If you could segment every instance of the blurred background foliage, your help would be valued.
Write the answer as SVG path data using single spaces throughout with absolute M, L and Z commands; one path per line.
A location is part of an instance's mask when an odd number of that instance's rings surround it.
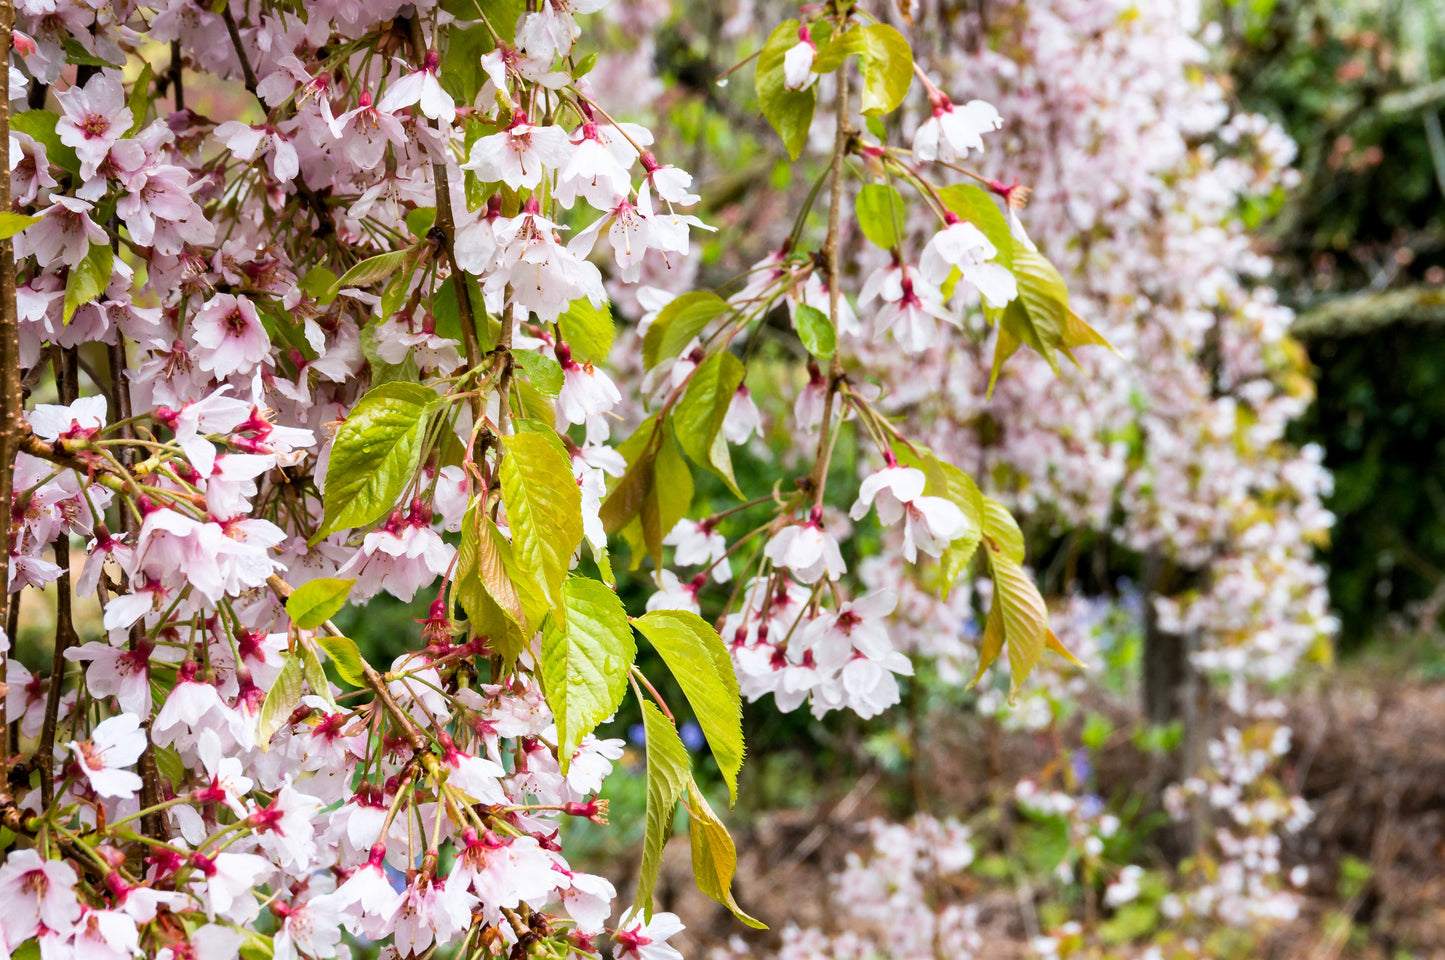
M 1226 0 L 1207 12 L 1219 25 L 1221 62 L 1233 79 L 1238 104 L 1279 121 L 1298 144 L 1302 183 L 1272 211 L 1253 211 L 1276 256 L 1281 297 L 1300 313 L 1295 328 L 1316 367 L 1317 402 L 1297 428 L 1297 439 L 1323 444 L 1336 487 L 1329 505 L 1339 519 L 1327 555 L 1332 601 L 1342 621 L 1341 649 L 1350 652 L 1383 633 L 1433 632 L 1445 597 L 1445 360 L 1445 216 L 1445 140 L 1440 115 L 1445 106 L 1445 4 L 1438 0 Z

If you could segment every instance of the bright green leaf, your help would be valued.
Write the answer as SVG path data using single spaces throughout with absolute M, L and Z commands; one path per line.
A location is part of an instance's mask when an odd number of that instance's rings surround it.
M 410 249 L 390 251 L 361 261 L 350 268 L 336 281 L 328 292 L 333 299 L 341 289 L 365 287 L 390 276 L 401 268 L 406 260 Z
M 794 314 L 794 322 L 801 341 L 810 354 L 823 359 L 830 359 L 836 351 L 836 332 L 830 318 L 820 310 L 805 304 L 797 304 Z
M 732 839 L 695 784 L 689 781 L 686 803 L 690 817 L 689 832 L 693 871 L 699 889 L 714 900 L 728 908 L 733 915 L 747 925 L 756 929 L 767 929 L 766 925 L 747 914 L 738 905 L 730 889 L 737 865 L 736 849 Z
M 0 240 L 11 238 L 26 228 L 40 221 L 43 217 L 26 215 L 5 211 L 0 213 Z
M 609 359 L 615 340 L 615 326 L 609 304 L 605 303 L 601 308 L 595 307 L 588 298 L 584 297 L 573 301 L 559 318 L 562 338 L 571 350 L 573 358 L 579 362 L 601 363 Z
M 512 353 L 515 364 L 538 391 L 546 398 L 556 398 L 564 385 L 565 379 L 563 368 L 555 359 L 532 350 L 516 349 Z
M 746 371 L 741 361 L 730 353 L 723 351 L 707 358 L 693 371 L 685 393 L 673 411 L 672 422 L 679 444 L 694 462 L 718 475 L 739 498 L 743 497 L 735 479 L 730 452 L 722 432 L 723 423 L 732 400 L 743 380 Z
M 350 410 L 333 443 L 326 478 L 324 522 L 313 539 L 318 539 L 338 530 L 367 525 L 390 512 L 419 467 L 425 431 L 433 412 L 441 402 L 433 390 L 416 383 L 388 382 L 372 389 Z
M 323 634 L 316 637 L 317 642 L 325 652 L 342 680 L 353 687 L 362 687 L 365 683 L 363 659 L 355 642 L 348 637 Z
M 874 183 L 862 186 L 856 199 L 855 212 L 860 230 L 874 244 L 884 249 L 891 249 L 897 245 L 902 235 L 903 216 L 906 209 L 899 191 L 891 185 Z
M 779 25 L 770 36 L 759 55 L 756 68 L 755 87 L 762 113 L 782 139 L 792 159 L 797 160 L 806 141 L 813 117 L 816 101 L 816 92 L 813 86 L 801 91 L 788 90 L 785 85 L 784 58 L 787 51 L 798 43 L 799 20 L 791 19 Z
M 909 89 L 914 73 L 912 50 L 908 42 L 898 30 L 886 24 L 875 24 L 861 29 L 863 48 L 860 55 L 860 67 L 865 82 L 860 111 L 866 115 L 883 115 L 898 108 Z
M 1013 267 L 1014 243 L 1008 221 L 989 192 L 975 184 L 956 184 L 941 187 L 938 192 L 945 206 L 962 220 L 976 226 L 997 250 L 994 261 L 1008 268 Z
M 296 588 L 286 602 L 287 613 L 298 627 L 305 630 L 315 630 L 341 610 L 345 605 L 356 579 L 318 578 L 307 582 Z
M 643 857 L 639 869 L 637 896 L 635 902 L 643 912 L 644 919 L 650 920 L 653 912 L 653 894 L 659 871 L 663 849 L 672 832 L 675 806 L 692 778 L 688 753 L 674 726 L 652 700 L 643 700 L 642 707 L 647 765 L 646 808 Z
M 632 622 L 661 655 L 686 696 L 728 786 L 731 799 L 736 802 L 737 777 L 742 765 L 745 751 L 741 723 L 742 714 L 738 683 L 727 647 L 714 629 L 696 613 L 677 610 L 654 610 Z
M 63 311 L 63 323 L 68 325 L 78 307 L 95 301 L 104 293 L 110 281 L 113 267 L 113 253 L 110 247 L 104 244 L 91 244 L 87 255 L 75 266 L 71 268 L 66 283 Z
M 543 633 L 540 663 L 543 690 L 558 727 L 558 759 L 565 774 L 573 755 L 583 739 L 616 711 L 626 693 L 628 673 L 637 653 L 626 611 L 617 595 L 600 581 L 574 577 L 564 584 L 563 595 L 567 611 L 565 628 L 550 619 Z
M 149 62 L 144 62 L 140 73 L 134 82 L 127 104 L 132 114 L 132 123 L 126 134 L 127 137 L 132 137 L 143 127 L 151 102 L 153 70 Z
M 62 143 L 56 130 L 56 124 L 60 116 L 54 111 L 41 109 L 22 112 L 11 117 L 10 125 L 12 130 L 27 134 L 45 147 L 48 162 L 57 166 L 73 174 L 78 174 L 80 163 L 74 148 Z
M 572 555 L 583 537 L 581 497 L 567 454 L 556 437 L 539 434 L 517 434 L 504 439 L 504 454 L 499 472 L 502 496 L 511 530 L 513 551 L 517 563 L 541 588 L 560 626 L 565 626 L 566 615 L 562 590 Z
M 263 752 L 268 750 L 271 738 L 280 730 L 299 704 L 303 693 L 303 669 L 299 658 L 294 652 L 285 656 L 283 665 L 264 700 L 258 723 L 257 741 Z
M 709 291 L 694 291 L 677 297 L 660 311 L 647 331 L 643 346 L 644 364 L 649 370 L 662 361 L 676 358 L 692 339 L 700 334 L 711 320 L 731 309 L 728 303 L 716 294 Z

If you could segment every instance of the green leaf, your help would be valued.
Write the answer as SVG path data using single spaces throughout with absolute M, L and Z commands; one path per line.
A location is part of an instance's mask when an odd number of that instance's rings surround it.
M 109 245 L 92 243 L 87 254 L 69 273 L 67 277 L 63 310 L 63 324 L 69 324 L 77 307 L 93 302 L 104 293 L 110 281 L 113 267 L 113 253 Z
M 368 392 L 351 410 L 334 439 L 326 476 L 325 520 L 312 541 L 316 541 L 338 530 L 367 525 L 390 512 L 412 479 L 420 463 L 424 438 L 431 415 L 442 402 L 433 390 L 419 384 L 396 381 L 382 384 Z
M 1011 677 L 1010 701 L 1016 697 L 1024 681 L 1041 660 L 1049 630 L 1046 606 L 1035 584 L 1019 564 L 1004 557 L 990 553 L 990 565 L 995 586 L 993 604 L 998 611 L 1008 651 Z
M 840 33 L 833 33 L 825 38 L 815 30 L 813 38 L 818 47 L 818 52 L 813 65 L 813 71 L 819 74 L 832 72 L 842 65 L 852 55 L 862 53 L 865 48 L 863 31 L 850 23 L 849 28 Z
M 731 890 L 732 880 L 736 872 L 737 860 L 735 845 L 727 830 L 710 807 L 695 783 L 690 781 L 687 788 L 688 797 L 686 804 L 690 816 L 689 833 L 693 872 L 699 889 L 712 899 L 728 908 L 740 921 L 756 929 L 767 929 L 766 925 L 747 914 L 736 903 Z
M 567 614 L 564 628 L 549 618 L 542 640 L 540 666 L 543 689 L 558 728 L 558 759 L 564 774 L 580 742 L 603 721 L 615 713 L 628 689 L 628 674 L 637 653 L 626 611 L 617 595 L 600 581 L 574 577 L 565 583 L 563 591 Z
M 472 504 L 464 516 L 454 579 L 454 597 L 462 606 L 473 634 L 485 638 L 493 651 L 502 657 L 506 666 L 511 667 L 526 645 L 528 617 L 521 600 L 516 584 L 510 574 L 503 548 L 510 552 L 510 548 L 488 516 L 484 499 Z M 543 601 L 539 615 L 544 618 L 547 607 Z
M 728 786 L 731 801 L 737 801 L 737 776 L 743 762 L 745 750 L 741 722 L 742 712 L 738 684 L 729 652 L 717 632 L 696 613 L 677 610 L 654 610 L 633 621 L 634 626 L 648 639 L 661 656 L 686 696 Z
M 519 19 L 527 10 L 525 0 L 443 0 L 441 8 L 459 21 L 468 22 L 477 19 L 480 11 L 505 42 L 512 43 L 515 38 L 515 30 Z
M 829 359 L 834 355 L 836 348 L 836 333 L 830 318 L 820 310 L 805 304 L 797 304 L 794 314 L 794 322 L 801 341 L 806 349 L 813 355 L 823 359 Z
M 855 211 L 860 231 L 875 245 L 885 249 L 892 249 L 898 244 L 903 232 L 902 221 L 905 208 L 901 194 L 891 184 L 864 184 L 856 198 Z
M 132 138 L 143 126 L 152 101 L 151 97 L 153 77 L 153 70 L 149 62 L 144 62 L 140 73 L 134 83 L 127 105 L 132 113 L 132 124 L 125 135 Z
M 742 494 L 737 485 L 725 436 L 722 432 L 723 423 L 732 400 L 743 380 L 746 371 L 742 362 L 729 352 L 723 351 L 707 358 L 696 368 L 689 379 L 686 391 L 672 412 L 672 422 L 676 436 L 685 453 L 696 463 L 718 475 L 740 499 Z
M 40 221 L 43 217 L 26 215 L 5 211 L 0 213 L 0 240 L 11 238 L 28 227 Z
M 631 436 L 618 447 L 618 452 L 622 454 L 628 464 L 626 471 L 604 500 L 598 512 L 608 535 L 617 533 L 639 516 L 643 505 L 654 483 L 656 457 L 661 445 L 662 431 L 656 422 L 656 414 L 645 419 Z
M 993 261 L 1012 269 L 1014 260 L 1014 243 L 1008 221 L 989 192 L 975 184 L 957 184 L 940 187 L 938 192 L 946 207 L 964 221 L 972 224 L 979 229 L 998 251 Z
M 347 637 L 322 634 L 316 638 L 317 642 L 326 653 L 337 673 L 343 681 L 354 687 L 363 687 L 365 683 L 363 665 L 364 661 L 355 642 Z
M 390 276 L 402 267 L 411 251 L 410 249 L 390 251 L 361 261 L 351 267 L 334 283 L 328 293 L 333 300 L 342 288 L 366 287 Z
M 709 291 L 694 291 L 677 297 L 662 309 L 652 323 L 644 339 L 643 350 L 645 368 L 650 369 L 662 361 L 676 358 L 692 339 L 700 334 L 710 321 L 731 309 L 730 305 L 716 294 Z
M 480 65 L 480 58 L 496 47 L 486 24 L 479 24 L 463 28 L 453 26 L 447 30 L 445 48 L 441 61 L 439 78 L 444 89 L 460 103 L 471 104 L 476 100 L 488 78 Z M 460 13 L 460 20 L 476 19 L 476 7 Z
M 287 613 L 295 624 L 303 630 L 315 630 L 341 610 L 345 605 L 350 592 L 355 583 L 355 578 L 342 579 L 336 578 L 317 578 L 303 584 L 294 591 L 286 602 Z
M 406 249 L 401 265 L 385 288 L 379 304 L 380 316 L 384 322 L 400 310 L 411 292 L 411 285 L 424 249 L 421 243 Z
M 944 497 L 959 507 L 969 524 L 964 531 L 948 545 L 940 555 L 942 597 L 946 600 L 953 584 L 974 554 L 983 534 L 985 519 L 985 501 L 974 481 L 960 469 L 939 459 L 930 452 L 925 461 L 926 491 L 928 495 Z
M 583 538 L 581 495 L 565 450 L 555 436 L 539 434 L 517 434 L 504 439 L 504 454 L 499 472 L 502 496 L 511 530 L 514 555 L 519 567 L 539 585 L 561 627 L 566 625 L 563 589 L 572 554 Z
M 602 363 L 610 357 L 615 339 L 615 326 L 609 304 L 605 303 L 601 308 L 596 308 L 588 298 L 584 297 L 573 301 L 558 319 L 563 339 L 571 350 L 574 359 L 580 362 Z
M 566 380 L 563 369 L 556 360 L 533 350 L 517 349 L 511 353 L 515 364 L 538 391 L 547 398 L 557 398 Z
M 337 708 L 332 692 L 331 684 L 314 649 L 308 645 L 302 644 L 298 646 L 302 667 L 303 675 L 307 684 L 315 694 L 325 700 L 329 708 L 334 712 Z
M 642 910 L 645 920 L 650 920 L 653 912 L 653 893 L 659 871 L 663 849 L 672 832 L 675 806 L 691 779 L 689 755 L 672 722 L 667 719 L 652 700 L 643 700 L 641 707 L 644 727 L 647 764 L 646 806 L 643 855 L 639 869 L 636 903 Z
M 653 467 L 653 483 L 642 504 L 640 515 L 644 546 L 658 568 L 662 566 L 662 540 L 687 513 L 693 496 L 694 488 L 690 470 L 677 445 L 673 430 L 665 423 Z
M 405 220 L 410 235 L 418 240 L 425 239 L 427 233 L 435 222 L 436 212 L 435 207 L 418 207 L 407 213 Z
M 1022 532 L 1014 518 L 1003 504 L 991 498 L 983 497 L 983 532 L 987 539 L 990 552 L 1015 563 L 1022 563 L 1025 557 L 1025 543 Z
M 1044 357 L 1054 371 L 1058 372 L 1057 352 L 1061 352 L 1077 366 L 1071 347 L 1097 345 L 1112 349 L 1106 339 L 1070 310 L 1068 290 L 1056 268 L 1042 255 L 1021 245 L 1014 249 L 1013 271 L 1017 280 L 1019 295 L 1001 310 L 985 310 L 988 315 L 999 327 L 989 385 L 990 394 L 1004 363 L 1021 345 L 1028 346 Z
M 258 744 L 265 753 L 269 748 L 270 740 L 287 720 L 299 704 L 303 693 L 303 669 L 299 658 L 295 652 L 286 655 L 281 669 L 267 694 L 262 707 L 258 723 Z
M 914 75 L 913 56 L 909 43 L 899 31 L 887 24 L 875 24 L 861 29 L 863 48 L 860 55 L 860 68 L 865 82 L 860 111 L 865 115 L 880 115 L 889 113 L 899 106 L 909 90 Z
M 11 129 L 28 135 L 45 147 L 48 162 L 78 176 L 80 164 L 74 148 L 62 143 L 56 130 L 56 124 L 60 116 L 54 111 L 41 109 L 22 112 L 13 116 L 10 123 Z
M 94 55 L 84 48 L 73 36 L 64 35 L 60 41 L 65 54 L 66 62 L 75 65 L 105 68 L 116 66 L 109 62 Z
M 791 19 L 779 25 L 772 33 L 759 54 L 755 77 L 755 87 L 762 113 L 781 138 L 792 159 L 797 160 L 806 141 L 813 117 L 816 101 L 816 92 L 814 87 L 799 91 L 788 90 L 785 85 L 784 58 L 787 51 L 798 43 L 799 20 Z
M 312 268 L 298 283 L 298 288 L 309 295 L 319 303 L 325 304 L 331 302 L 330 291 L 338 279 L 332 270 L 319 265 Z

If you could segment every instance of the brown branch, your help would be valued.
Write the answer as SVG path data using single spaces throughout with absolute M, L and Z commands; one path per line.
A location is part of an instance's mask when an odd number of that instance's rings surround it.
M 257 100 L 263 110 L 270 111 L 258 92 L 258 81 L 243 44 L 237 24 L 228 6 L 222 8 L 222 15 L 234 50 L 241 65 L 245 87 Z M 307 184 L 299 169 L 293 183 L 298 195 L 310 206 L 318 221 L 316 236 L 324 236 L 334 231 L 329 211 L 320 195 Z
M 364 681 L 381 702 L 388 713 L 401 728 L 404 735 L 415 751 L 421 752 L 426 750 L 426 737 L 407 713 L 400 706 L 387 688 L 384 679 L 363 657 L 361 661 Z M 293 592 L 293 588 L 278 576 L 273 574 L 266 581 L 274 595 L 284 603 Z M 328 619 L 319 629 L 333 637 L 344 636 Z
M 462 328 L 468 367 L 475 371 L 482 361 L 482 353 L 466 275 L 457 264 L 455 253 L 455 222 L 447 166 L 444 158 L 432 163 L 435 192 L 436 215 L 433 229 L 444 252 L 453 277 L 458 309 L 458 319 Z M 419 63 L 425 60 L 427 48 L 419 21 L 414 18 L 407 18 L 414 59 Z M 485 417 L 485 404 L 482 397 L 474 396 L 471 401 L 475 419 L 479 422 Z M 442 129 L 439 120 L 429 120 L 430 126 L 440 134 Z
M 23 425 L 23 395 L 20 383 L 19 339 L 12 240 L 4 239 L 0 244 L 0 503 L 8 513 L 0 522 L 0 623 L 9 623 L 12 608 L 18 604 L 8 589 L 13 524 L 8 514 L 13 496 L 13 470 Z M 9 170 L 9 70 L 0 79 L 0 170 Z M 13 2 L 0 2 L 0 47 L 4 63 L 9 64 L 14 12 Z M 7 782 L 10 738 L 8 724 L 0 738 L 0 786 Z M 0 177 L 0 211 L 10 211 L 12 202 L 9 176 Z M 8 655 L 0 655 L 0 688 L 6 683 Z M 12 650 L 16 639 L 11 632 L 9 640 Z
M 64 652 L 79 641 L 73 624 L 69 534 L 68 529 L 63 529 L 53 545 L 55 561 L 61 572 L 56 584 L 56 622 L 50 679 L 40 740 L 36 750 L 41 779 L 40 783 L 43 805 L 48 808 L 54 797 L 54 749 L 65 668 Z M 76 354 L 73 349 L 54 348 L 53 362 L 59 398 L 62 404 L 74 403 L 78 395 L 78 376 Z
M 829 225 L 823 252 L 829 274 L 829 306 L 830 322 L 837 328 L 840 293 L 840 254 L 841 210 L 843 186 L 843 162 L 853 135 L 850 123 L 848 77 L 846 71 L 839 70 L 838 78 L 835 141 L 831 160 Z M 809 481 L 816 505 L 822 505 L 832 447 L 830 435 L 832 415 L 838 388 L 844 377 L 841 359 L 835 350 L 831 363 L 820 430 L 818 451 Z

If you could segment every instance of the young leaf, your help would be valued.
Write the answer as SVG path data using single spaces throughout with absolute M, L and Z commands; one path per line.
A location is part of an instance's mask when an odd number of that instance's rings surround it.
M 800 339 L 806 349 L 813 355 L 823 359 L 831 359 L 836 349 L 836 333 L 830 318 L 819 309 L 800 303 L 795 309 L 794 320 Z
M 359 262 L 346 271 L 332 286 L 328 292 L 330 298 L 334 299 L 341 289 L 351 287 L 365 287 L 390 276 L 403 266 L 410 250 L 395 250 L 375 256 Z
M 889 113 L 898 107 L 907 93 L 912 81 L 914 72 L 912 51 L 908 42 L 898 30 L 885 24 L 874 24 L 861 30 L 863 49 L 860 54 L 860 68 L 865 82 L 860 111 L 865 115 L 881 115 Z
M 433 390 L 418 384 L 397 381 L 385 383 L 371 390 L 353 407 L 334 439 L 327 471 L 325 497 L 325 519 L 313 540 L 318 541 L 336 530 L 368 525 L 389 512 L 413 477 L 420 462 L 423 440 L 431 415 L 441 402 Z
M 344 636 L 334 636 L 323 634 L 316 637 L 317 642 L 325 652 L 342 680 L 353 687 L 363 687 L 364 681 L 363 659 L 354 641 Z
M 738 906 L 731 892 L 731 884 L 736 871 L 737 861 L 735 845 L 727 830 L 712 810 L 693 781 L 688 783 L 686 804 L 690 817 L 689 834 L 694 876 L 700 890 L 717 902 L 728 908 L 740 921 L 756 929 L 767 929 L 766 925 L 747 914 Z
M 558 319 L 562 337 L 572 351 L 573 358 L 579 362 L 603 363 L 610 356 L 615 339 L 615 326 L 609 304 L 605 303 L 601 308 L 595 307 L 588 298 L 584 297 L 573 301 Z
M 1049 631 L 1047 609 L 1035 584 L 1019 564 L 1005 557 L 990 552 L 989 559 L 995 588 L 993 602 L 999 611 L 1005 641 L 1008 649 L 1011 678 L 1010 701 L 1016 697 L 1024 681 L 1041 659 Z
M 676 358 L 687 344 L 703 330 L 710 321 L 730 309 L 729 304 L 716 294 L 709 291 L 694 291 L 678 297 L 665 306 L 657 315 L 644 338 L 643 353 L 645 367 L 650 369 L 662 361 Z
M 423 244 L 416 244 L 406 251 L 401 264 L 383 292 L 380 303 L 380 317 L 384 322 L 399 311 L 411 291 L 411 283 L 424 248 Z
M 53 111 L 41 109 L 22 112 L 11 117 L 10 125 L 12 130 L 25 133 L 45 147 L 48 162 L 55 165 L 68 172 L 78 175 L 80 163 L 74 148 L 62 143 L 56 130 L 56 125 L 60 115 Z
M 1055 352 L 1061 352 L 1077 366 L 1071 347 L 1099 345 L 1112 349 L 1106 340 L 1070 310 L 1067 288 L 1055 267 L 1043 256 L 1021 245 L 1014 249 L 1013 270 L 1018 284 L 1019 296 L 1002 309 L 986 311 L 999 327 L 989 386 L 990 395 L 1004 362 L 1022 345 L 1028 346 L 1044 357 L 1054 371 L 1059 371 Z
M 355 583 L 355 579 L 317 578 L 299 586 L 286 601 L 286 610 L 293 622 L 300 628 L 306 630 L 315 630 L 332 617 L 344 607 L 350 592 Z
M 503 460 L 499 471 L 502 496 L 511 530 L 514 556 L 520 568 L 538 584 L 560 626 L 565 626 L 566 618 L 562 589 L 573 553 L 583 536 L 580 492 L 567 455 L 555 436 L 532 433 L 505 437 Z
M 656 457 L 662 441 L 662 430 L 657 426 L 655 414 L 645 419 L 631 436 L 617 448 L 629 465 L 623 475 L 604 500 L 598 513 L 608 535 L 615 534 L 630 524 L 640 513 L 654 482 Z
M 153 70 L 149 62 L 144 62 L 140 73 L 134 82 L 127 104 L 132 113 L 132 122 L 125 136 L 132 137 L 145 125 L 145 120 L 151 101 Z
M 314 694 L 322 698 L 334 713 L 336 704 L 332 694 L 331 684 L 314 649 L 307 644 L 299 644 L 298 648 L 304 679 Z
M 642 910 L 645 920 L 650 920 L 653 912 L 653 891 L 658 875 L 663 848 L 672 832 L 675 806 L 691 779 L 690 763 L 687 751 L 674 726 L 651 700 L 643 700 L 642 707 L 647 768 L 646 808 L 643 857 L 639 869 L 636 903 Z
M 518 349 L 512 352 L 513 359 L 526 377 L 541 394 L 549 399 L 557 397 L 565 381 L 564 372 L 560 364 L 553 358 L 532 350 Z
M 678 447 L 671 427 L 665 423 L 661 432 L 662 436 L 653 465 L 653 483 L 642 503 L 640 514 L 642 541 L 655 564 L 660 568 L 662 561 L 662 540 L 687 513 L 693 497 L 694 487 L 690 470 Z
M 730 353 L 723 351 L 707 358 L 692 372 L 686 391 L 674 410 L 672 416 L 673 427 L 679 443 L 685 452 L 694 462 L 718 475 L 735 495 L 742 497 L 735 478 L 729 449 L 721 432 L 723 423 L 732 400 L 745 375 L 745 369 L 741 361 Z
M 553 712 L 558 732 L 558 759 L 564 774 L 572 756 L 583 739 L 616 711 L 626 693 L 628 672 L 636 656 L 636 648 L 624 606 L 615 593 L 599 581 L 574 577 L 564 584 L 563 595 L 567 610 L 565 628 L 549 619 L 543 633 L 539 666 L 546 699 Z
M 28 227 L 40 221 L 43 217 L 26 215 L 5 211 L 0 213 L 0 240 L 11 238 Z
M 113 253 L 110 247 L 104 244 L 91 244 L 88 253 L 76 266 L 71 269 L 67 278 L 63 308 L 63 324 L 68 324 L 79 306 L 92 302 L 103 294 L 110 281 L 113 264 Z
M 902 234 L 902 219 L 905 208 L 902 198 L 897 189 L 889 184 L 865 184 L 860 190 L 855 202 L 855 212 L 860 230 L 874 244 L 884 249 L 891 249 L 897 245 Z
M 955 184 L 939 188 L 939 194 L 946 207 L 961 219 L 972 224 L 979 229 L 998 251 L 993 260 L 1012 270 L 1014 259 L 1014 242 L 1008 222 L 990 193 L 975 184 Z
M 755 87 L 762 113 L 779 135 L 793 160 L 799 157 L 811 126 L 816 100 L 816 93 L 813 87 L 803 90 L 788 90 L 785 85 L 784 58 L 787 51 L 798 43 L 800 22 L 791 18 L 780 24 L 772 33 L 759 54 L 755 77 Z
M 728 650 L 716 631 L 696 614 L 678 610 L 654 610 L 632 622 L 657 650 L 682 689 L 695 715 L 728 786 L 731 800 L 736 801 L 737 775 L 741 768 L 745 751 L 741 723 L 741 703 L 738 684 Z
M 303 692 L 303 672 L 300 658 L 294 653 L 286 655 L 283 665 L 266 696 L 258 722 L 257 741 L 264 753 L 269 749 L 270 740 L 286 721 L 300 702 Z
M 972 557 L 983 535 L 985 512 L 985 501 L 973 480 L 956 467 L 940 460 L 930 452 L 925 462 L 925 473 L 927 477 L 927 494 L 946 498 L 959 507 L 969 524 L 964 531 L 947 546 L 940 556 L 942 580 L 941 595 L 946 600 L 954 582 Z

